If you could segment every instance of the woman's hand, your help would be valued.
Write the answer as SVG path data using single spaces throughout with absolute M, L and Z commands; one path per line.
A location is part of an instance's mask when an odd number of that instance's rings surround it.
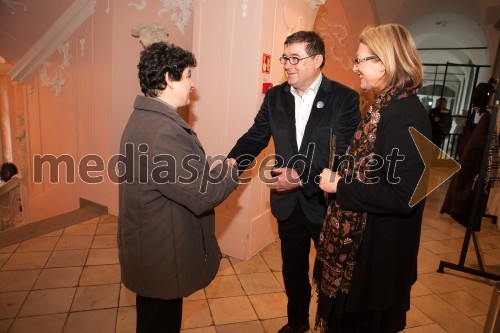
M 336 172 L 332 172 L 330 169 L 324 168 L 320 176 L 320 179 L 319 188 L 328 193 L 336 193 L 337 189 L 337 186 L 338 182 L 341 178 Z

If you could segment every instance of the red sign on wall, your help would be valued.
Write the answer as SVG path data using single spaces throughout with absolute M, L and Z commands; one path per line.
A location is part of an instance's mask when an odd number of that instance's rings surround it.
M 262 60 L 262 73 L 268 74 L 270 73 L 271 61 L 271 57 L 269 54 L 265 54 L 264 52 Z

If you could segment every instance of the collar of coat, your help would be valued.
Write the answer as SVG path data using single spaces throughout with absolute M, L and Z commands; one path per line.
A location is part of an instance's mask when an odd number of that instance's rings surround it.
M 184 128 L 189 132 L 194 132 L 191 128 L 180 116 L 175 108 L 168 104 L 156 98 L 142 96 L 138 95 L 134 103 L 134 108 L 139 110 L 151 112 L 157 112 L 162 114 L 170 118 Z

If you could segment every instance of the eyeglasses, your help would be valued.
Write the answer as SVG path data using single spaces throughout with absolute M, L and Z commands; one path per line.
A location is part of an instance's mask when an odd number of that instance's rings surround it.
M 280 63 L 282 64 L 286 64 L 287 60 L 291 65 L 295 65 L 297 64 L 302 60 L 312 57 L 317 55 L 318 54 L 314 54 L 309 56 L 301 58 L 294 56 L 289 57 L 285 56 L 281 56 L 279 59 Z
M 371 55 L 373 56 L 363 57 L 365 58 L 359 58 L 357 57 L 353 58 L 354 63 L 357 65 L 358 65 L 362 62 L 364 62 L 370 60 L 379 59 L 379 57 L 375 55 Z

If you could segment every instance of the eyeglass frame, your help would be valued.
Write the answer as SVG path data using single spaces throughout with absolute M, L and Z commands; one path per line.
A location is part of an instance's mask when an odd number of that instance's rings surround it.
M 280 63 L 284 65 L 285 65 L 287 61 L 288 61 L 290 65 L 296 65 L 302 60 L 315 56 L 319 54 L 314 54 L 309 56 L 301 58 L 300 58 L 296 56 L 291 56 L 289 57 L 285 56 L 281 56 L 279 59 Z M 292 63 L 291 59 L 296 59 L 296 63 Z M 283 59 L 284 61 L 281 60 Z
M 353 58 L 354 64 L 357 65 L 358 65 L 363 62 L 370 60 L 381 59 L 376 55 L 373 55 L 369 56 L 362 58 L 357 57 Z

